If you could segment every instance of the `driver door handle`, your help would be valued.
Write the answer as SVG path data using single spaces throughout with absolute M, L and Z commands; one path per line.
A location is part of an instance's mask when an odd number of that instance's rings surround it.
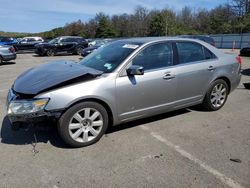
M 165 73 L 165 75 L 163 77 L 163 79 L 169 80 L 175 78 L 175 75 L 174 75 L 169 72 Z
M 215 70 L 215 67 L 214 66 L 210 66 L 209 65 L 208 70 L 211 71 Z

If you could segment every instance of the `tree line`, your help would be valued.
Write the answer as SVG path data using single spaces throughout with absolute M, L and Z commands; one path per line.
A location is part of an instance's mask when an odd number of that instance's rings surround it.
M 222 4 L 210 10 L 202 9 L 195 10 L 187 6 L 176 12 L 169 8 L 165 8 L 160 10 L 148 10 L 147 8 L 140 6 L 136 7 L 132 14 L 122 14 L 109 16 L 104 13 L 99 13 L 93 18 L 86 22 L 80 20 L 68 23 L 63 27 L 53 29 L 49 31 L 45 32 L 31 34 L 23 33 L 16 33 L 19 36 L 36 35 L 46 38 L 53 38 L 64 35 L 82 36 L 88 38 L 100 38 L 123 37 L 135 37 L 156 36 L 189 35 L 198 34 L 241 33 L 245 33 L 250 32 L 250 0 L 232 0 L 225 4 Z M 15 33 L 12 33 L 12 37 Z

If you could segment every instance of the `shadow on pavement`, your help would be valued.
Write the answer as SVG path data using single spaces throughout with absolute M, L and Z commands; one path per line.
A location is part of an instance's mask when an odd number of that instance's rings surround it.
M 2 124 L 1 133 L 1 143 L 5 144 L 20 145 L 24 145 L 31 144 L 35 142 L 34 135 L 34 130 L 31 126 L 28 130 L 23 129 L 17 130 L 19 131 L 14 131 L 11 129 L 11 125 L 7 117 L 6 116 L 3 120 Z M 67 148 L 67 146 L 60 138 L 56 130 L 56 125 L 52 125 L 46 129 L 41 130 L 40 128 L 35 129 L 37 143 L 45 143 L 49 142 L 54 146 L 60 148 Z
M 13 65 L 17 63 L 15 62 L 11 62 L 13 61 L 9 62 L 4 62 L 1 64 L 0 65 L 1 66 L 9 65 Z
M 145 124 L 150 123 L 161 120 L 169 118 L 180 115 L 191 112 L 191 110 L 186 109 L 183 109 L 179 110 L 162 114 L 146 118 L 126 123 L 112 127 L 109 127 L 109 128 L 106 133 L 106 134 L 110 134 L 114 132 L 120 131 L 126 129 L 132 128 L 137 126 Z
M 28 130 L 23 129 L 17 130 L 19 131 L 14 131 L 11 129 L 11 125 L 7 117 L 6 116 L 3 120 L 2 124 L 1 133 L 1 143 L 5 144 L 18 145 L 24 145 L 31 144 L 35 142 L 34 135 L 34 129 L 32 128 L 26 129 Z M 176 111 L 167 113 L 151 117 L 122 124 L 117 126 L 111 127 L 107 130 L 106 134 L 111 134 L 114 132 L 120 131 L 126 129 L 132 128 L 140 125 L 149 123 L 160 120 L 165 119 L 183 114 L 190 112 L 190 110 L 186 109 Z M 35 130 L 36 134 L 37 143 L 46 143 L 50 142 L 51 144 L 52 145 L 59 148 L 70 149 L 60 138 L 55 125 L 51 125 L 48 129 L 40 130 L 39 128 Z

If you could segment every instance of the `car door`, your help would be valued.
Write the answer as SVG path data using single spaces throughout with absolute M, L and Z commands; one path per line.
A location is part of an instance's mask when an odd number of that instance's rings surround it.
M 26 39 L 28 38 L 24 39 L 19 42 L 14 46 L 16 46 L 18 50 L 25 50 L 27 45 L 29 45 L 27 43 L 28 39 Z
M 75 39 L 76 38 L 66 38 L 64 44 L 64 48 L 65 46 L 64 51 L 71 52 L 75 45 L 76 44 Z
M 177 84 L 178 84 L 177 88 L 176 103 L 176 108 L 201 101 L 203 98 L 203 96 L 207 89 L 210 82 L 212 81 L 213 75 L 216 72 L 217 60 L 216 56 L 206 48 L 200 44 L 195 42 L 181 41 L 176 41 L 176 50 L 178 58 L 178 63 L 175 67 Z
M 68 38 L 63 38 L 61 39 L 60 39 L 58 44 L 56 46 L 57 52 L 63 52 L 67 51 L 69 47 Z
M 27 41 L 26 45 L 24 46 L 24 50 L 29 50 L 34 49 L 34 45 L 36 44 L 36 40 L 33 38 L 28 38 Z
M 118 114 L 118 118 L 122 121 L 144 116 L 151 115 L 160 111 L 164 111 L 171 107 L 175 101 L 176 81 L 174 77 L 175 72 L 174 67 L 170 67 L 173 65 L 173 61 L 172 44 L 167 42 L 150 45 L 142 50 L 134 57 L 130 63 L 127 68 L 132 65 L 138 65 L 144 67 L 145 74 L 143 75 L 128 76 L 127 74 L 119 76 L 116 80 L 116 102 Z

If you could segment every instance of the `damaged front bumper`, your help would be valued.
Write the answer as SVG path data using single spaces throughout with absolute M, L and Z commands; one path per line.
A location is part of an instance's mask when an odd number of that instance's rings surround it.
M 14 93 L 12 89 L 10 89 L 8 93 L 7 99 L 6 102 L 6 110 L 7 116 L 11 124 L 12 128 L 16 130 L 16 129 L 29 126 L 30 125 L 46 125 L 45 122 L 51 121 L 55 121 L 61 116 L 62 110 L 51 111 L 47 111 L 44 109 L 40 110 L 36 112 L 26 113 L 19 114 L 13 113 L 11 113 L 10 106 L 10 104 L 17 101 L 21 101 L 23 99 L 20 99 L 19 95 Z

